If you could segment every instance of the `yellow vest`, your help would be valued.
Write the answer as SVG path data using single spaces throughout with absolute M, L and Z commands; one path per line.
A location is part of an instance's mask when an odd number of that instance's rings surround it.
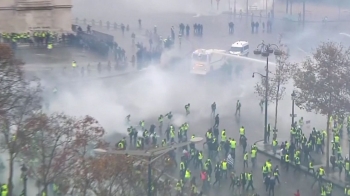
M 187 170 L 185 174 L 185 178 L 188 179 L 192 178 L 191 177 L 191 175 L 190 171 Z
M 222 168 L 223 170 L 227 170 L 227 162 L 223 162 L 222 164 Z
M 245 135 L 245 129 L 244 128 L 240 128 L 240 135 Z

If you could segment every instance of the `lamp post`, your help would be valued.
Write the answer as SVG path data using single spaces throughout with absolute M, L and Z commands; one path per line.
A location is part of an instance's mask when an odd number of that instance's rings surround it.
M 295 124 L 294 119 L 296 116 L 294 108 L 295 104 L 295 99 L 296 95 L 294 91 L 293 91 L 291 95 L 292 103 L 292 114 L 290 115 L 292 119 L 291 129 L 292 127 L 293 129 Z M 290 133 L 290 141 L 292 141 L 292 133 Z
M 348 140 L 348 148 L 349 146 L 348 153 L 348 158 L 350 158 L 350 137 Z
M 26 166 L 25 165 L 24 163 L 21 168 L 22 175 L 23 179 L 23 196 L 26 196 L 27 194 L 27 172 L 28 170 Z
M 305 8 L 306 0 L 303 0 L 303 8 L 302 21 L 302 26 L 304 30 L 305 24 Z
M 152 196 L 152 163 L 153 163 L 161 157 L 167 153 L 178 148 L 189 145 L 191 143 L 196 143 L 200 142 L 204 139 L 200 137 L 195 137 L 190 140 L 190 141 L 177 144 L 149 150 L 127 150 L 109 151 L 102 149 L 95 149 L 93 150 L 97 153 L 104 153 L 122 155 L 139 156 L 148 157 L 147 163 L 148 165 L 148 183 L 147 196 Z
M 282 51 L 280 50 L 276 44 L 265 44 L 263 40 L 263 42 L 257 46 L 253 53 L 256 55 L 260 55 L 264 57 L 266 57 L 266 71 L 265 75 L 258 73 L 254 72 L 253 74 L 253 78 L 255 73 L 260 75 L 261 77 L 265 78 L 265 111 L 264 130 L 264 144 L 268 143 L 267 142 L 267 130 L 268 122 L 267 124 L 268 118 L 268 113 L 267 109 L 268 101 L 268 96 L 269 86 L 268 82 L 269 78 L 269 56 L 272 52 L 275 56 L 280 56 L 282 55 Z

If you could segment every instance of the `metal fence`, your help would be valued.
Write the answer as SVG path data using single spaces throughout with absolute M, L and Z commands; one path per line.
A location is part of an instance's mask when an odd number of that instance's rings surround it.
M 90 25 L 92 27 L 99 27 L 113 30 L 120 29 L 122 25 L 123 24 L 119 24 L 116 22 L 110 21 L 106 21 L 90 19 L 82 18 L 84 19 L 79 18 L 75 18 L 73 21 L 74 24 L 81 25 L 86 25 L 84 26 Z M 125 26 L 125 28 L 127 28 L 128 24 L 124 24 Z
M 63 64 L 50 64 L 50 66 L 40 65 L 28 64 L 23 66 L 22 69 L 27 72 L 36 72 L 40 73 L 41 72 L 57 74 L 63 74 L 73 72 L 78 73 L 78 72 L 82 74 L 82 75 L 103 73 L 117 71 L 125 70 L 129 65 L 132 65 L 132 63 L 127 61 L 123 62 L 116 62 L 109 61 L 105 62 L 80 62 L 82 63 L 77 62 L 77 67 L 72 67 L 69 63 Z

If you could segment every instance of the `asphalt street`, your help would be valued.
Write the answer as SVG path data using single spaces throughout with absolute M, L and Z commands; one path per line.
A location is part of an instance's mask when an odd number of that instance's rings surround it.
M 299 188 L 301 195 L 305 195 L 314 196 L 319 195 L 317 187 L 311 188 L 312 183 L 314 182 L 314 178 L 309 176 L 305 176 L 304 173 L 294 172 L 292 168 L 287 172 L 283 167 L 279 166 L 280 168 L 280 178 L 281 184 L 276 186 L 275 191 L 275 195 L 293 195 Z M 269 195 L 265 191 L 265 187 L 263 183 L 262 169 L 261 168 L 268 158 L 264 155 L 258 154 L 257 159 L 257 165 L 253 168 L 250 162 L 249 167 L 244 170 L 242 156 L 243 158 L 243 153 L 241 152 L 241 148 L 238 148 L 236 152 L 238 152 L 238 156 L 235 164 L 235 171 L 239 174 L 244 171 L 248 172 L 252 171 L 253 175 L 255 191 L 254 192 L 250 191 L 249 193 L 257 193 L 262 196 Z M 230 180 L 228 180 L 223 182 L 223 187 L 213 187 L 209 195 L 228 196 L 233 194 L 229 189 Z M 337 188 L 334 188 L 332 195 L 341 195 L 344 191 Z M 279 165 L 279 161 L 272 160 L 273 166 Z
M 108 138 L 114 141 L 119 140 L 117 135 L 126 133 L 126 127 L 123 122 L 126 115 L 131 114 L 132 123 L 136 124 L 141 120 L 146 120 L 146 126 L 156 122 L 159 115 L 172 111 L 174 115 L 172 125 L 179 126 L 185 122 L 190 122 L 190 130 L 189 135 L 194 134 L 203 138 L 205 132 L 213 125 L 213 120 L 210 115 L 210 105 L 215 101 L 217 105 L 217 111 L 220 115 L 220 129 L 226 129 L 228 136 L 238 138 L 238 131 L 240 126 L 245 126 L 249 145 L 263 138 L 263 117 L 258 104 L 260 99 L 254 92 L 254 86 L 260 79 L 251 77 L 253 71 L 258 71 L 262 69 L 262 65 L 254 65 L 235 72 L 230 78 L 221 73 L 211 78 L 203 77 L 197 77 L 184 72 L 165 71 L 157 68 L 123 77 L 109 77 L 92 80 L 78 80 L 81 82 L 68 82 L 60 85 L 57 95 L 49 96 L 49 112 L 65 112 L 73 116 L 92 115 L 108 130 Z M 130 35 L 132 31 L 137 31 L 137 19 L 142 18 L 144 29 L 138 33 L 140 40 L 147 42 L 146 38 L 142 37 L 145 29 L 152 30 L 155 24 L 158 28 L 158 32 L 165 37 L 170 34 L 171 25 L 178 29 L 179 23 L 189 24 L 192 28 L 193 23 L 201 23 L 204 27 L 204 36 L 200 38 L 191 36 L 182 49 L 189 51 L 200 48 L 208 48 L 228 49 L 231 44 L 239 40 L 249 41 L 251 50 L 263 41 L 273 43 L 278 42 L 279 33 L 283 32 L 284 26 L 280 21 L 276 21 L 273 34 L 262 33 L 250 34 L 250 19 L 235 20 L 228 15 L 208 12 L 199 15 L 187 12 L 182 14 L 178 12 L 137 14 L 133 15 L 106 10 L 105 14 L 87 13 L 84 17 L 100 18 L 111 21 L 115 20 L 119 23 L 130 24 L 131 30 L 128 34 L 123 37 L 121 31 L 108 31 L 115 36 L 116 41 L 124 47 L 131 47 Z M 303 33 L 287 32 L 282 40 L 289 45 L 297 60 L 300 60 L 300 52 L 299 47 L 307 53 L 326 37 L 340 34 L 336 32 L 323 31 L 315 36 L 314 32 L 307 28 Z M 282 184 L 276 188 L 276 195 L 291 195 L 297 189 L 301 190 L 302 195 L 315 195 L 311 187 L 312 179 L 305 178 L 299 174 L 287 174 L 281 170 L 281 176 Z M 292 84 L 288 84 L 285 98 L 279 102 L 278 127 L 278 138 L 289 138 L 291 101 L 289 95 L 293 89 Z M 304 130 L 307 134 L 314 127 L 321 129 L 325 128 L 326 122 L 324 117 L 302 111 L 296 108 L 297 118 L 303 116 L 305 120 L 311 120 L 310 125 Z M 255 185 L 258 191 L 262 190 L 261 164 L 268 158 L 259 155 L 258 166 L 254 169 Z M 242 112 L 239 118 L 234 115 L 236 102 L 239 98 L 242 104 Z M 228 36 L 228 23 L 232 19 L 235 23 L 235 32 L 233 36 Z M 274 124 L 274 104 L 269 104 L 269 123 Z M 191 102 L 191 115 L 186 119 L 184 105 Z M 54 77 L 42 83 L 61 83 L 60 77 Z M 225 188 L 215 191 L 216 195 L 230 195 Z M 237 160 L 236 167 L 238 172 L 242 172 L 242 161 Z M 341 190 L 335 190 L 334 195 L 341 195 Z M 69 59 L 67 63 L 71 61 L 66 53 L 63 57 Z M 106 33 L 106 29 L 97 29 Z M 58 57 L 54 62 L 61 61 Z M 177 45 L 174 50 L 179 50 Z M 180 66 L 186 66 L 183 62 Z
M 273 168 L 278 164 L 280 168 L 280 178 L 281 184 L 276 186 L 275 191 L 275 195 L 293 195 L 299 188 L 301 195 L 307 195 L 314 196 L 319 195 L 317 186 L 311 187 L 314 181 L 314 177 L 307 176 L 302 172 L 294 172 L 294 168 L 290 168 L 289 171 L 279 165 L 280 163 L 274 159 L 272 159 Z M 246 191 L 245 193 L 249 195 L 254 193 L 258 193 L 262 196 L 269 195 L 265 190 L 265 186 L 262 181 L 263 180 L 262 171 L 261 169 L 263 165 L 269 158 L 262 154 L 258 154 L 256 162 L 257 164 L 253 167 L 249 161 L 249 168 L 243 168 L 243 151 L 240 145 L 236 150 L 236 160 L 234 166 L 234 170 L 236 174 L 240 174 L 242 172 L 252 172 L 253 174 L 254 183 L 253 183 L 255 190 Z M 223 178 L 222 182 L 220 187 L 216 185 L 211 187 L 210 191 L 205 193 L 205 195 L 212 196 L 216 195 L 221 196 L 228 196 L 235 195 L 237 192 L 229 189 L 230 179 L 228 178 L 227 180 Z M 202 184 L 199 175 L 200 169 L 194 169 L 191 164 L 190 168 L 192 173 L 192 176 L 196 176 L 197 180 L 197 184 L 200 189 Z M 171 172 L 167 172 L 167 173 L 175 183 L 179 177 L 179 169 L 177 168 Z M 207 154 L 206 147 L 203 148 L 202 143 L 196 144 L 197 150 L 203 150 L 204 154 L 204 161 L 206 160 Z M 342 190 L 334 186 L 333 195 L 342 195 Z M 238 134 L 230 132 L 227 137 L 233 137 L 238 138 Z M 178 151 L 177 154 L 178 161 L 182 151 Z M 223 160 L 223 156 L 221 154 L 221 159 L 217 157 L 217 161 Z M 116 141 L 110 137 L 109 137 L 109 141 Z M 211 185 L 214 181 L 214 178 L 212 178 Z M 212 162 L 214 165 L 216 161 L 212 160 Z M 191 135 L 193 133 L 191 128 L 190 133 Z
M 256 17 L 252 20 L 260 22 L 259 33 L 252 34 L 250 25 L 251 17 L 246 18 L 234 17 L 228 14 L 204 14 L 196 16 L 189 13 L 176 13 L 171 12 L 167 13 L 144 14 L 140 17 L 143 21 L 143 29 L 139 30 L 137 26 L 137 18 L 133 17 L 125 18 L 121 23 L 130 25 L 131 30 L 123 36 L 121 30 L 108 30 L 104 27 L 94 26 L 92 28 L 115 36 L 116 41 L 124 47 L 128 48 L 131 42 L 127 41 L 133 31 L 138 35 L 136 41 L 144 42 L 147 46 L 148 39 L 145 35 L 145 30 L 153 31 L 153 26 L 156 25 L 158 30 L 158 34 L 164 37 L 170 35 L 170 30 L 171 26 L 175 26 L 175 33 L 178 29 L 178 26 L 181 22 L 190 25 L 192 34 L 193 24 L 198 23 L 203 24 L 204 30 L 203 37 L 199 38 L 191 35 L 189 39 L 182 39 L 186 41 L 188 40 L 193 49 L 205 48 L 206 49 L 214 48 L 221 49 L 229 49 L 232 43 L 241 40 L 249 42 L 251 50 L 255 49 L 263 40 L 267 43 L 278 43 L 281 33 L 282 35 L 282 43 L 288 45 L 291 53 L 290 59 L 295 62 L 299 62 L 304 58 L 310 55 L 319 44 L 326 40 L 336 41 L 348 45 L 349 41 L 344 35 L 339 35 L 340 32 L 346 33 L 348 29 L 343 29 L 344 25 L 331 23 L 326 24 L 312 23 L 307 25 L 304 30 L 296 24 L 291 24 L 295 26 L 287 28 L 285 22 L 277 19 L 273 25 L 273 34 L 262 33 L 261 22 L 267 22 L 265 18 Z M 235 23 L 235 30 L 234 35 L 228 35 L 228 22 L 232 21 Z M 259 58 L 254 56 L 251 51 L 250 57 Z M 151 21 L 155 24 L 149 23 Z M 82 23 L 80 18 L 80 24 Z
M 228 137 L 240 138 L 238 131 L 240 126 L 245 126 L 248 143 L 251 144 L 263 137 L 263 116 L 258 105 L 258 100 L 253 93 L 253 86 L 255 81 L 251 76 L 250 69 L 244 70 L 232 80 L 222 80 L 218 78 L 200 78 L 189 75 L 180 75 L 176 73 L 163 71 L 154 68 L 144 72 L 124 77 L 112 78 L 62 87 L 51 101 L 50 106 L 50 111 L 62 111 L 74 115 L 81 115 L 90 114 L 98 119 L 101 124 L 108 130 L 108 137 L 111 142 L 116 142 L 120 133 L 125 135 L 124 117 L 130 113 L 132 124 L 137 124 L 139 120 L 145 119 L 147 128 L 152 123 L 157 123 L 156 119 L 159 115 L 172 111 L 174 115 L 172 122 L 176 127 L 187 121 L 190 125 L 189 135 L 195 134 L 200 137 L 204 137 L 205 132 L 212 126 L 213 120 L 210 115 L 210 104 L 216 100 L 217 106 L 217 111 L 220 115 L 220 129 L 226 129 Z M 291 176 L 282 172 L 282 188 L 276 192 L 292 194 L 298 188 L 309 195 L 313 193 L 310 188 L 312 179 L 306 179 L 301 182 L 296 180 L 299 176 Z M 278 123 L 279 137 L 288 137 L 289 124 L 290 120 L 286 112 L 289 107 L 289 99 L 281 102 L 280 114 L 283 118 Z M 254 173 L 257 190 L 262 189 L 261 164 L 268 158 L 260 156 L 258 161 L 259 165 Z M 242 112 L 240 118 L 234 117 L 236 99 L 242 100 Z M 186 103 L 191 103 L 191 113 L 186 119 L 184 107 Z M 237 171 L 241 173 L 242 161 L 237 160 Z M 269 121 L 270 122 L 274 113 L 270 112 Z M 226 191 L 221 191 L 220 195 L 227 195 Z M 272 105 L 269 110 L 273 111 Z

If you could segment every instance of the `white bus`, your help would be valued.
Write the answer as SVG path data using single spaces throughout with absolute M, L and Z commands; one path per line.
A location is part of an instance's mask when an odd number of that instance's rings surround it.
M 191 63 L 191 68 L 190 73 L 202 75 L 205 75 L 212 71 L 214 71 L 220 69 L 226 62 L 226 57 L 227 56 L 223 55 L 226 51 L 225 50 L 209 49 L 208 50 L 204 49 L 197 49 L 199 50 L 195 50 L 192 54 Z

